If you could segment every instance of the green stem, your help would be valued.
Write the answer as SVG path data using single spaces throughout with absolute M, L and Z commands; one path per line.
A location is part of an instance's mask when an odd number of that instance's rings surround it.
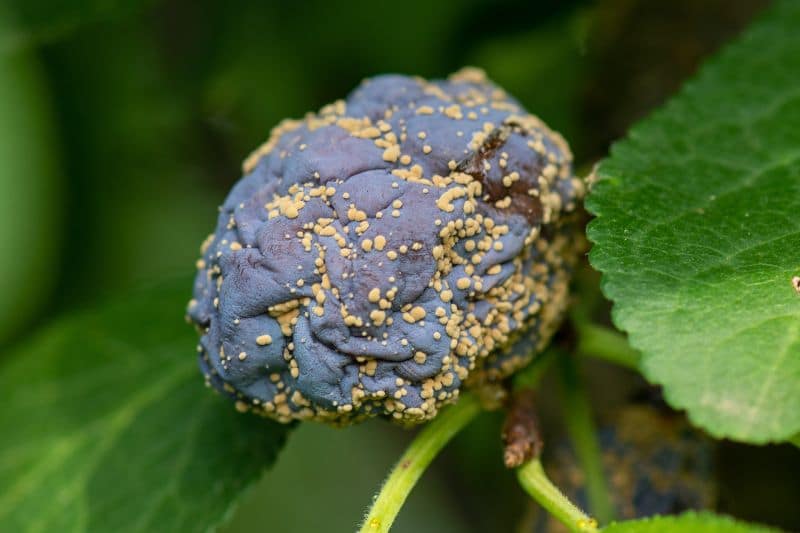
M 587 322 L 576 320 L 575 325 L 578 335 L 578 343 L 577 350 L 579 354 L 600 358 L 619 365 L 639 371 L 640 353 L 632 348 L 628 342 L 627 337 L 615 330 Z
M 477 399 L 472 394 L 462 394 L 457 403 L 445 409 L 419 432 L 393 469 L 380 491 L 362 525 L 359 532 L 366 533 L 387 532 L 413 487 L 427 467 L 446 444 L 480 412 L 481 408 Z
M 585 514 L 564 496 L 549 480 L 545 474 L 538 457 L 521 466 L 517 471 L 519 481 L 525 490 L 549 512 L 566 525 L 573 531 L 590 532 L 597 531 L 597 522 Z M 528 388 L 535 389 L 539 384 L 543 376 L 554 362 L 570 358 L 569 354 L 556 347 L 552 346 L 540 355 L 526 368 L 517 373 L 514 377 L 513 382 L 514 389 Z
M 605 478 L 600 449 L 597 439 L 589 402 L 577 371 L 575 360 L 568 356 L 560 358 L 562 407 L 567 430 L 577 458 L 586 479 L 586 488 L 589 508 L 602 524 L 612 521 L 614 513 Z
M 536 389 L 542 379 L 556 359 L 565 355 L 562 351 L 552 346 L 551 346 L 543 352 L 535 357 L 533 361 L 527 366 L 514 374 L 512 378 L 512 385 L 514 390 L 527 389 Z
M 517 470 L 518 479 L 523 488 L 544 508 L 574 532 L 598 532 L 597 522 L 591 518 L 569 501 L 547 477 L 539 460 L 534 458 Z

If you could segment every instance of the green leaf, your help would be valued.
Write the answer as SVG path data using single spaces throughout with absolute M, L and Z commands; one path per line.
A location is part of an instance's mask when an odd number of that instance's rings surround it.
M 234 411 L 231 403 L 205 389 L 194 359 L 196 335 L 183 320 L 184 306 L 192 284 L 186 281 L 145 290 L 101 309 L 57 322 L 42 334 L 27 339 L 0 365 L 0 386 L 5 400 L 0 416 L 0 523 L 10 531 L 204 531 L 224 518 L 239 494 L 273 463 L 286 435 L 287 427 Z
M 642 371 L 652 381 L 663 385 L 667 400 L 675 407 L 686 409 L 692 421 L 715 435 L 755 443 L 786 440 L 800 430 L 800 298 L 790 282 L 800 271 L 800 52 L 800 2 L 780 1 L 732 45 L 705 66 L 695 80 L 661 110 L 632 129 L 627 139 L 613 147 L 611 157 L 602 164 L 587 206 L 598 217 L 589 226 L 589 237 L 595 244 L 589 260 L 603 274 L 603 292 L 614 301 L 615 324 L 630 334 L 630 343 L 643 353 Z
M 648 518 L 614 523 L 602 529 L 603 533 L 663 533 L 667 532 L 698 533 L 765 533 L 779 531 L 764 526 L 736 521 L 729 517 L 716 515 L 705 512 L 699 513 L 687 512 L 678 516 L 656 516 Z

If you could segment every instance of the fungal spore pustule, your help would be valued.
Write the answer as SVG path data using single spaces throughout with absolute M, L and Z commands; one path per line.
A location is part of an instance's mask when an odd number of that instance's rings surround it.
M 284 120 L 244 163 L 244 176 L 233 188 L 221 208 L 216 231 L 204 242 L 188 316 L 200 329 L 200 366 L 211 386 L 235 398 L 237 409 L 254 411 L 278 420 L 315 419 L 341 425 L 372 416 L 385 416 L 407 424 L 431 419 L 442 405 L 456 399 L 461 388 L 478 381 L 500 380 L 522 366 L 549 340 L 565 308 L 570 269 L 579 248 L 570 215 L 583 194 L 583 183 L 572 175 L 570 151 L 565 141 L 475 69 L 465 69 L 442 81 L 388 74 L 367 80 L 347 97 L 299 120 Z

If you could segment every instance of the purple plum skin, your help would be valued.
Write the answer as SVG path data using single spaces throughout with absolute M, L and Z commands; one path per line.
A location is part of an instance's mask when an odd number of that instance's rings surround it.
M 570 151 L 563 139 L 474 69 L 464 69 L 443 81 L 388 74 L 367 80 L 347 97 L 297 121 L 284 121 L 274 129 L 268 141 L 245 161 L 244 174 L 221 206 L 216 229 L 203 245 L 188 316 L 200 331 L 199 364 L 210 385 L 235 399 L 236 406 L 282 421 L 313 419 L 340 425 L 379 415 L 409 425 L 433 418 L 441 406 L 457 399 L 460 389 L 473 383 L 500 380 L 528 362 L 548 341 L 563 314 L 571 266 L 579 248 L 571 217 L 583 193 L 583 183 L 573 176 Z

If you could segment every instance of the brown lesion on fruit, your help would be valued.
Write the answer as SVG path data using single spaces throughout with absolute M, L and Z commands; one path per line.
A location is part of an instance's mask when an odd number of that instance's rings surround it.
M 800 294 L 800 276 L 794 276 L 791 281 L 792 285 L 799 296 Z
M 529 133 L 522 125 L 514 121 L 508 121 L 488 133 L 472 155 L 461 161 L 456 167 L 456 171 L 471 175 L 475 180 L 481 183 L 483 192 L 487 195 L 489 201 L 493 203 L 502 202 L 506 198 L 514 200 L 503 206 L 512 212 L 523 215 L 532 226 L 538 226 L 542 221 L 543 210 L 540 197 L 529 195 L 530 183 L 527 179 L 516 179 L 507 186 L 501 181 L 494 181 L 489 179 L 486 172 L 489 167 L 489 162 L 504 145 L 513 133 L 525 136 Z M 532 172 L 532 176 L 536 176 L 541 173 L 541 167 Z

